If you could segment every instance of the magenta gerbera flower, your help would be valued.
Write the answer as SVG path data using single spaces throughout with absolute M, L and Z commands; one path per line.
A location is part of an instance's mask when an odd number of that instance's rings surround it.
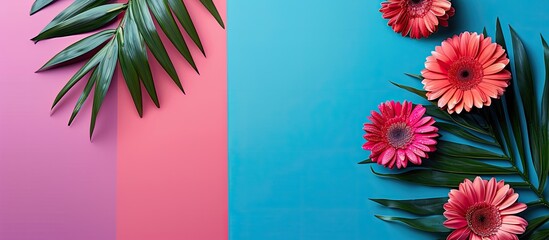
M 484 180 L 477 176 L 473 182 L 468 179 L 461 183 L 458 190 L 453 189 L 449 194 L 449 200 L 444 206 L 445 211 L 444 215 L 447 219 L 443 224 L 448 228 L 455 229 L 446 239 L 451 240 L 482 239 L 518 239 L 516 235 L 524 233 L 528 223 L 525 219 L 514 215 L 523 211 L 528 207 L 525 204 L 516 202 L 519 196 L 508 184 L 504 184 L 503 180 L 496 182 L 495 177 L 489 180 Z
M 406 168 L 409 162 L 417 165 L 421 164 L 423 158 L 428 158 L 428 152 L 432 152 L 436 150 L 437 141 L 434 139 L 438 136 L 438 128 L 432 125 L 436 122 L 432 117 L 424 116 L 426 109 L 420 105 L 413 106 L 411 102 L 404 101 L 402 104 L 399 102 L 389 101 L 379 105 L 380 112 L 372 111 L 368 119 L 373 123 L 368 123 L 364 124 L 364 129 L 366 133 L 363 137 L 368 141 L 363 145 L 363 149 L 371 151 L 370 160 L 386 167 L 392 168 L 396 165 L 397 168 Z

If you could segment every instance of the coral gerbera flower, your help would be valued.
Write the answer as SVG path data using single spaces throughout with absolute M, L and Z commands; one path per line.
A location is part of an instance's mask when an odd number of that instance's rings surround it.
M 420 105 L 413 106 L 411 102 L 404 101 L 402 104 L 399 102 L 389 101 L 379 105 L 380 114 L 373 110 L 368 118 L 372 123 L 368 123 L 364 124 L 364 129 L 366 133 L 363 137 L 368 141 L 363 145 L 363 149 L 371 151 L 370 160 L 386 167 L 392 168 L 396 165 L 399 168 L 407 168 L 408 161 L 420 166 L 423 158 L 428 158 L 427 152 L 433 152 L 437 143 L 435 139 L 438 135 L 438 128 L 434 127 L 435 120 L 432 117 L 424 116 L 426 109 Z
M 474 106 L 480 108 L 491 105 L 492 98 L 499 98 L 504 92 L 511 78 L 511 73 L 505 69 L 509 62 L 507 55 L 502 47 L 496 43 L 492 43 L 490 37 L 485 37 L 481 34 L 465 32 L 446 40 L 432 52 L 432 56 L 427 57 L 425 68 L 422 72 L 424 88 L 428 92 L 427 96 L 429 100 L 433 100 L 438 99 L 438 106 L 442 108 L 446 108 L 449 113 L 457 112 L 461 113 L 463 109 L 470 111 Z
M 389 19 L 388 25 L 392 27 L 395 32 L 400 33 L 404 36 L 409 34 L 411 38 L 415 38 L 417 39 L 428 36 L 437 31 L 439 25 L 446 27 L 448 26 L 448 19 L 454 15 L 455 11 L 450 1 L 448 0 L 389 0 L 382 3 L 382 6 L 380 10 L 383 14 L 383 18 Z
M 489 181 L 476 177 L 473 183 L 468 179 L 459 185 L 459 190 L 452 189 L 449 195 L 449 200 L 444 206 L 445 211 L 444 216 L 448 219 L 444 222 L 444 226 L 451 229 L 456 229 L 446 238 L 450 240 L 483 239 L 518 239 L 516 235 L 524 233 L 528 223 L 525 219 L 513 215 L 524 211 L 527 207 L 524 203 L 516 203 L 519 196 L 508 184 L 504 184 L 503 180 L 496 182 L 495 178 L 491 178 Z

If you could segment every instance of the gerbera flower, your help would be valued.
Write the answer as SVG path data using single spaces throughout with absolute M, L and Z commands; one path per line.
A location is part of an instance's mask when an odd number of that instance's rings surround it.
M 432 56 L 427 57 L 425 68 L 422 72 L 424 88 L 428 92 L 427 96 L 429 100 L 433 100 L 438 99 L 438 106 L 442 108 L 446 108 L 449 113 L 466 111 L 470 111 L 474 106 L 478 108 L 491 105 L 492 98 L 499 98 L 504 92 L 511 78 L 511 73 L 505 68 L 509 62 L 506 52 L 500 45 L 491 42 L 491 38 L 475 33 L 464 32 L 458 36 L 457 35 L 442 42 L 441 46 L 437 46 L 432 52 Z
M 451 240 L 479 239 L 518 239 L 516 235 L 524 233 L 528 223 L 524 218 L 512 215 L 524 211 L 527 207 L 524 203 L 516 203 L 519 196 L 508 184 L 504 184 L 503 180 L 496 182 L 495 178 L 491 178 L 489 181 L 476 177 L 473 183 L 468 179 L 459 185 L 459 190 L 452 189 L 449 195 L 449 200 L 444 206 L 445 211 L 444 216 L 448 219 L 443 223 L 447 228 L 456 229 L 446 239 Z
M 454 15 L 455 11 L 450 1 L 448 0 L 388 0 L 390 1 L 383 2 L 380 10 L 384 19 L 389 19 L 388 25 L 396 32 L 401 33 L 403 37 L 409 34 L 411 38 L 415 38 L 417 39 L 428 36 L 437 31 L 439 25 L 446 27 L 448 26 L 448 19 Z
M 432 126 L 435 122 L 433 118 L 424 116 L 426 109 L 420 105 L 413 106 L 411 102 L 404 101 L 402 104 L 399 102 L 389 101 L 379 105 L 380 112 L 372 111 L 368 119 L 373 123 L 368 123 L 364 124 L 364 129 L 366 133 L 363 137 L 368 141 L 363 145 L 363 149 L 371 151 L 370 160 L 386 167 L 392 168 L 396 165 L 399 168 L 406 168 L 409 161 L 417 165 L 421 164 L 423 158 L 428 158 L 427 153 L 435 151 L 437 142 L 435 139 L 438 135 L 438 128 Z

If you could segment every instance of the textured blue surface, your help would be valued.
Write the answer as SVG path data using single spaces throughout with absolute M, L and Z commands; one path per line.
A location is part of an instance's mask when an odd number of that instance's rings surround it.
M 465 30 L 481 32 L 485 25 L 493 34 L 496 17 L 500 17 L 504 26 L 511 23 L 523 39 L 534 60 L 535 73 L 539 80 L 543 76 L 539 32 L 549 37 L 548 1 L 453 1 L 457 11 L 450 28 L 441 30 L 429 39 L 417 40 L 402 37 L 391 30 L 378 12 L 380 1 L 352 0 L 340 1 L 296 0 L 259 1 L 229 0 L 229 44 L 229 164 L 230 178 L 229 223 L 231 240 L 312 239 L 429 239 L 431 235 L 419 233 L 401 225 L 383 222 L 375 218 L 374 214 L 400 214 L 378 206 L 367 199 L 392 197 L 403 198 L 445 196 L 448 190 L 417 187 L 374 177 L 368 166 L 355 164 L 367 158 L 368 153 L 362 150 L 363 139 L 362 125 L 370 111 L 375 109 L 380 102 L 387 100 L 419 100 L 392 86 L 388 80 L 418 86 L 418 82 L 404 76 L 404 72 L 419 73 L 427 56 L 443 39 Z

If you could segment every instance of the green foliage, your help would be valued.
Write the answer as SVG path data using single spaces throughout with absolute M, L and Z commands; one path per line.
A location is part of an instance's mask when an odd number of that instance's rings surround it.
M 444 136 L 449 135 L 460 140 L 453 142 L 439 139 L 436 152 L 430 154 L 430 158 L 425 160 L 421 166 L 411 166 L 407 170 L 394 173 L 378 172 L 371 168 L 372 172 L 378 176 L 408 183 L 432 187 L 455 188 L 465 179 L 472 179 L 476 176 L 490 177 L 497 176 L 509 176 L 520 180 L 516 182 L 507 181 L 512 187 L 533 193 L 538 199 L 529 203 L 528 211 L 541 209 L 549 210 L 549 202 L 544 193 L 547 189 L 547 180 L 549 172 L 549 51 L 546 40 L 541 36 L 546 74 L 543 93 L 541 101 L 536 97 L 534 79 L 529 58 L 523 43 L 514 29 L 510 27 L 512 46 L 514 71 L 512 83 L 501 100 L 493 101 L 492 106 L 467 113 L 458 114 L 450 114 L 438 107 L 436 102 L 428 101 L 426 114 L 438 119 L 436 125 Z M 442 213 L 446 197 L 437 198 L 404 200 L 370 199 L 389 208 L 401 210 L 420 217 L 416 218 L 407 218 L 384 216 L 375 216 L 385 221 L 399 222 L 419 230 L 429 232 L 450 232 L 441 224 L 445 219 Z M 549 221 L 548 215 L 535 218 L 529 214 L 525 214 L 530 224 L 520 239 L 549 239 L 549 230 L 546 226 Z M 427 101 L 424 90 L 400 84 L 392 83 L 397 87 L 419 96 Z M 504 35 L 498 18 L 496 25 L 495 41 L 506 49 Z M 419 75 L 405 74 L 417 80 L 424 79 Z M 529 174 L 529 161 L 530 161 L 536 174 Z M 371 164 L 372 160 L 365 160 L 360 164 Z M 475 143 L 475 146 L 469 145 L 461 142 Z M 512 71 L 511 64 L 506 69 Z
M 107 27 L 111 22 L 120 20 L 118 25 L 112 29 L 105 29 L 91 35 L 69 46 L 56 55 L 37 71 L 43 71 L 53 68 L 73 63 L 77 60 L 87 59 L 87 61 L 74 75 L 61 90 L 55 99 L 52 108 L 87 74 L 91 73 L 84 89 L 77 102 L 69 121 L 69 126 L 73 121 L 94 88 L 92 114 L 90 128 L 90 138 L 92 137 L 97 117 L 109 88 L 117 65 L 119 65 L 139 116 L 143 114 L 143 98 L 141 90 L 142 85 L 156 106 L 160 107 L 147 53 L 148 49 L 172 79 L 178 88 L 184 93 L 181 81 L 155 26 L 154 21 L 158 22 L 161 29 L 183 57 L 196 72 L 199 72 L 188 45 L 182 34 L 177 22 L 181 25 L 192 41 L 205 56 L 205 52 L 202 43 L 184 2 L 180 0 L 129 0 L 125 3 L 112 3 L 108 0 L 81 0 L 75 1 L 61 12 L 32 40 L 38 41 L 90 32 Z M 211 0 L 201 0 L 202 5 L 209 11 L 221 27 L 225 27 L 221 17 L 214 4 Z M 36 0 L 30 14 L 36 13 L 56 0 Z

